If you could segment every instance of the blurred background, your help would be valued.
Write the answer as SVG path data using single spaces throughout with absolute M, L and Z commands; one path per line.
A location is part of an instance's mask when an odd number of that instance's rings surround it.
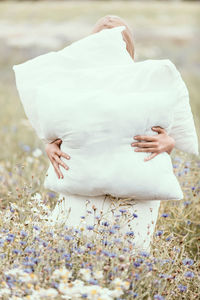
M 20 181 L 19 177 L 13 177 L 17 170 L 19 176 L 23 168 L 28 183 L 34 176 L 37 188 L 48 162 L 46 157 L 42 153 L 43 146 L 30 126 L 23 111 L 16 88 L 14 74 L 12 66 L 44 53 L 61 49 L 73 42 L 88 35 L 99 18 L 108 14 L 118 15 L 126 20 L 130 25 L 135 43 L 136 61 L 148 59 L 170 59 L 177 67 L 181 73 L 190 93 L 190 101 L 199 138 L 200 136 L 200 31 L 200 2 L 196 1 L 19 1 L 15 2 L 1 1 L 0 6 L 0 123 L 0 137 L 1 141 L 0 164 L 1 179 L 4 183 L 0 196 L 10 193 L 8 191 L 15 190 Z M 33 163 L 34 157 L 40 157 L 38 161 Z

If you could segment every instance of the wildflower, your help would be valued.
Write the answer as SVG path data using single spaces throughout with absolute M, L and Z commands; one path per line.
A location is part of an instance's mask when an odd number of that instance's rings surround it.
M 125 209 L 119 209 L 119 210 L 122 214 L 128 211 Z
M 187 291 L 187 287 L 181 284 L 179 284 L 178 287 L 181 292 L 183 292 Z
M 189 206 L 187 205 L 191 204 L 191 201 L 186 201 L 182 204 L 184 204 L 184 206 Z
M 169 214 L 165 213 L 164 213 L 160 216 L 166 218 L 170 215 Z
M 133 264 L 136 268 L 140 266 L 140 263 L 136 261 L 136 262 L 133 263 Z
M 103 224 L 101 225 L 105 226 L 109 226 L 109 223 L 106 221 L 101 223 Z
M 94 228 L 94 226 L 90 225 L 89 224 L 86 228 L 89 230 L 93 230 Z
M 140 253 L 139 254 L 144 257 L 148 257 L 149 255 L 149 253 L 145 251 L 140 251 Z
M 193 265 L 194 261 L 194 260 L 187 258 L 186 258 L 182 260 L 182 263 L 185 265 L 189 265 L 189 266 Z
M 163 234 L 163 230 L 160 230 L 156 232 L 156 236 L 161 236 Z
M 36 230 L 40 230 L 40 227 L 36 225 L 35 225 L 32 227 Z
M 115 230 L 111 229 L 110 228 L 108 232 L 111 234 L 115 234 L 117 232 Z
M 80 274 L 84 280 L 89 281 L 91 278 L 91 273 L 90 269 L 81 268 L 79 271 Z
M 51 192 L 48 192 L 47 195 L 51 198 L 55 198 L 56 197 L 55 193 Z
M 25 250 L 25 252 L 30 254 L 34 252 L 36 251 L 34 250 L 36 249 L 32 248 L 27 247 Z
M 21 229 L 20 234 L 22 237 L 26 237 L 28 235 L 27 232 L 26 233 L 23 229 L 22 231 Z
M 131 215 L 135 218 L 139 217 L 138 216 L 138 215 L 134 213 Z
M 193 278 L 195 276 L 193 272 L 189 271 L 188 271 L 183 275 L 188 278 Z
M 166 241 L 169 241 L 173 238 L 170 236 L 166 238 Z
M 17 249 L 13 249 L 12 252 L 14 254 L 21 254 L 23 252 L 21 250 Z
M 86 246 L 88 248 L 93 248 L 94 246 L 94 244 L 92 243 L 87 243 Z
M 155 296 L 154 294 L 154 299 L 159 300 L 164 300 L 164 297 L 158 294 L 156 294 Z
M 74 239 L 75 238 L 69 235 L 67 235 L 63 238 L 68 241 L 69 241 Z
M 127 234 L 125 235 L 132 236 L 134 235 L 134 232 L 132 231 L 130 231 L 125 233 Z
M 95 279 L 102 279 L 103 277 L 103 271 L 101 270 L 99 271 L 95 271 L 94 274 Z
M 37 158 L 38 157 L 42 155 L 42 151 L 38 148 L 36 149 L 32 152 L 32 155 Z
M 114 226 L 113 224 L 113 228 L 116 229 L 120 229 L 120 225 L 115 224 Z
M 94 285 L 97 285 L 98 284 L 98 280 L 92 279 L 91 279 L 87 282 Z

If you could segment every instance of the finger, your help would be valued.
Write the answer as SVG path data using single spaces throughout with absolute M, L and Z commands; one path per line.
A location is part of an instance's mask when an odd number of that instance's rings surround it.
M 165 130 L 163 128 L 159 127 L 154 127 L 150 128 L 154 131 L 155 131 L 159 133 L 163 133 Z
M 68 154 L 61 151 L 57 151 L 57 153 L 58 155 L 63 157 L 67 159 L 70 159 L 70 156 Z
M 154 153 L 149 156 L 144 158 L 144 161 L 148 161 L 152 159 L 153 158 L 158 155 L 158 153 Z
M 53 164 L 55 170 L 58 175 L 59 180 L 60 178 L 64 178 L 64 177 L 61 171 L 60 170 L 58 165 L 56 161 L 54 161 Z
M 53 157 L 55 161 L 56 161 L 58 165 L 60 165 L 67 170 L 70 168 L 56 155 L 53 156 L 55 157 Z
M 135 148 L 134 151 L 137 152 L 156 152 L 159 151 L 155 148 Z
M 140 136 L 136 136 L 132 137 L 136 140 L 153 141 L 156 141 L 156 137 L 154 136 L 148 136 L 138 135 Z
M 156 142 L 147 142 L 149 143 L 137 142 L 139 143 L 135 142 L 137 143 L 132 143 L 131 146 L 136 147 L 136 146 L 139 147 L 157 147 L 158 145 L 158 143 Z

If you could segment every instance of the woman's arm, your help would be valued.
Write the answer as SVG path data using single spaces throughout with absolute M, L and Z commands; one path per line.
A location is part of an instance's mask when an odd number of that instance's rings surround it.
M 61 156 L 67 159 L 70 159 L 70 156 L 60 150 L 60 145 L 62 144 L 62 140 L 60 139 L 58 139 L 54 141 L 45 145 L 45 150 L 52 164 L 59 179 L 64 177 L 59 167 L 59 165 L 60 165 L 67 170 L 70 168 L 60 159 Z
M 157 131 L 159 135 L 149 136 L 135 136 L 134 139 L 140 141 L 142 140 L 144 142 L 135 142 L 130 145 L 133 147 L 137 146 L 138 148 L 134 149 L 134 151 L 139 152 L 153 152 L 150 156 L 145 158 L 144 160 L 147 161 L 153 158 L 160 153 L 165 152 L 169 153 L 170 154 L 175 144 L 175 140 L 170 136 L 167 133 L 164 129 L 158 126 L 154 126 L 156 127 L 152 127 L 152 130 Z

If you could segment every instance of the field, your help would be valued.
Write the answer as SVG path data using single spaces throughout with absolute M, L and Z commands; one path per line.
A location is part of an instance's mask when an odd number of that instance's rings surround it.
M 14 75 L 12 66 L 43 53 L 58 50 L 72 42 L 89 34 L 95 22 L 105 14 L 114 14 L 126 19 L 133 31 L 136 51 L 136 60 L 168 58 L 173 61 L 181 73 L 190 93 L 190 101 L 198 135 L 200 140 L 200 62 L 200 7 L 199 3 L 163 2 L 134 2 L 112 1 L 72 2 L 47 1 L 38 3 L 30 2 L 0 2 L 0 138 L 1 142 L 0 167 L 0 299 L 94 299 L 98 300 L 121 299 L 200 299 L 200 219 L 200 158 L 174 149 L 171 155 L 175 172 L 184 192 L 184 199 L 178 202 L 163 202 L 160 209 L 160 216 L 156 229 L 151 253 L 142 252 L 136 256 L 131 256 L 130 236 L 118 237 L 117 233 L 100 236 L 94 232 L 90 241 L 86 240 L 83 231 L 79 230 L 70 231 L 66 228 L 56 227 L 50 229 L 45 223 L 48 213 L 55 205 L 58 195 L 44 189 L 43 184 L 45 173 L 49 163 L 42 143 L 37 137 L 26 118 L 16 90 Z

